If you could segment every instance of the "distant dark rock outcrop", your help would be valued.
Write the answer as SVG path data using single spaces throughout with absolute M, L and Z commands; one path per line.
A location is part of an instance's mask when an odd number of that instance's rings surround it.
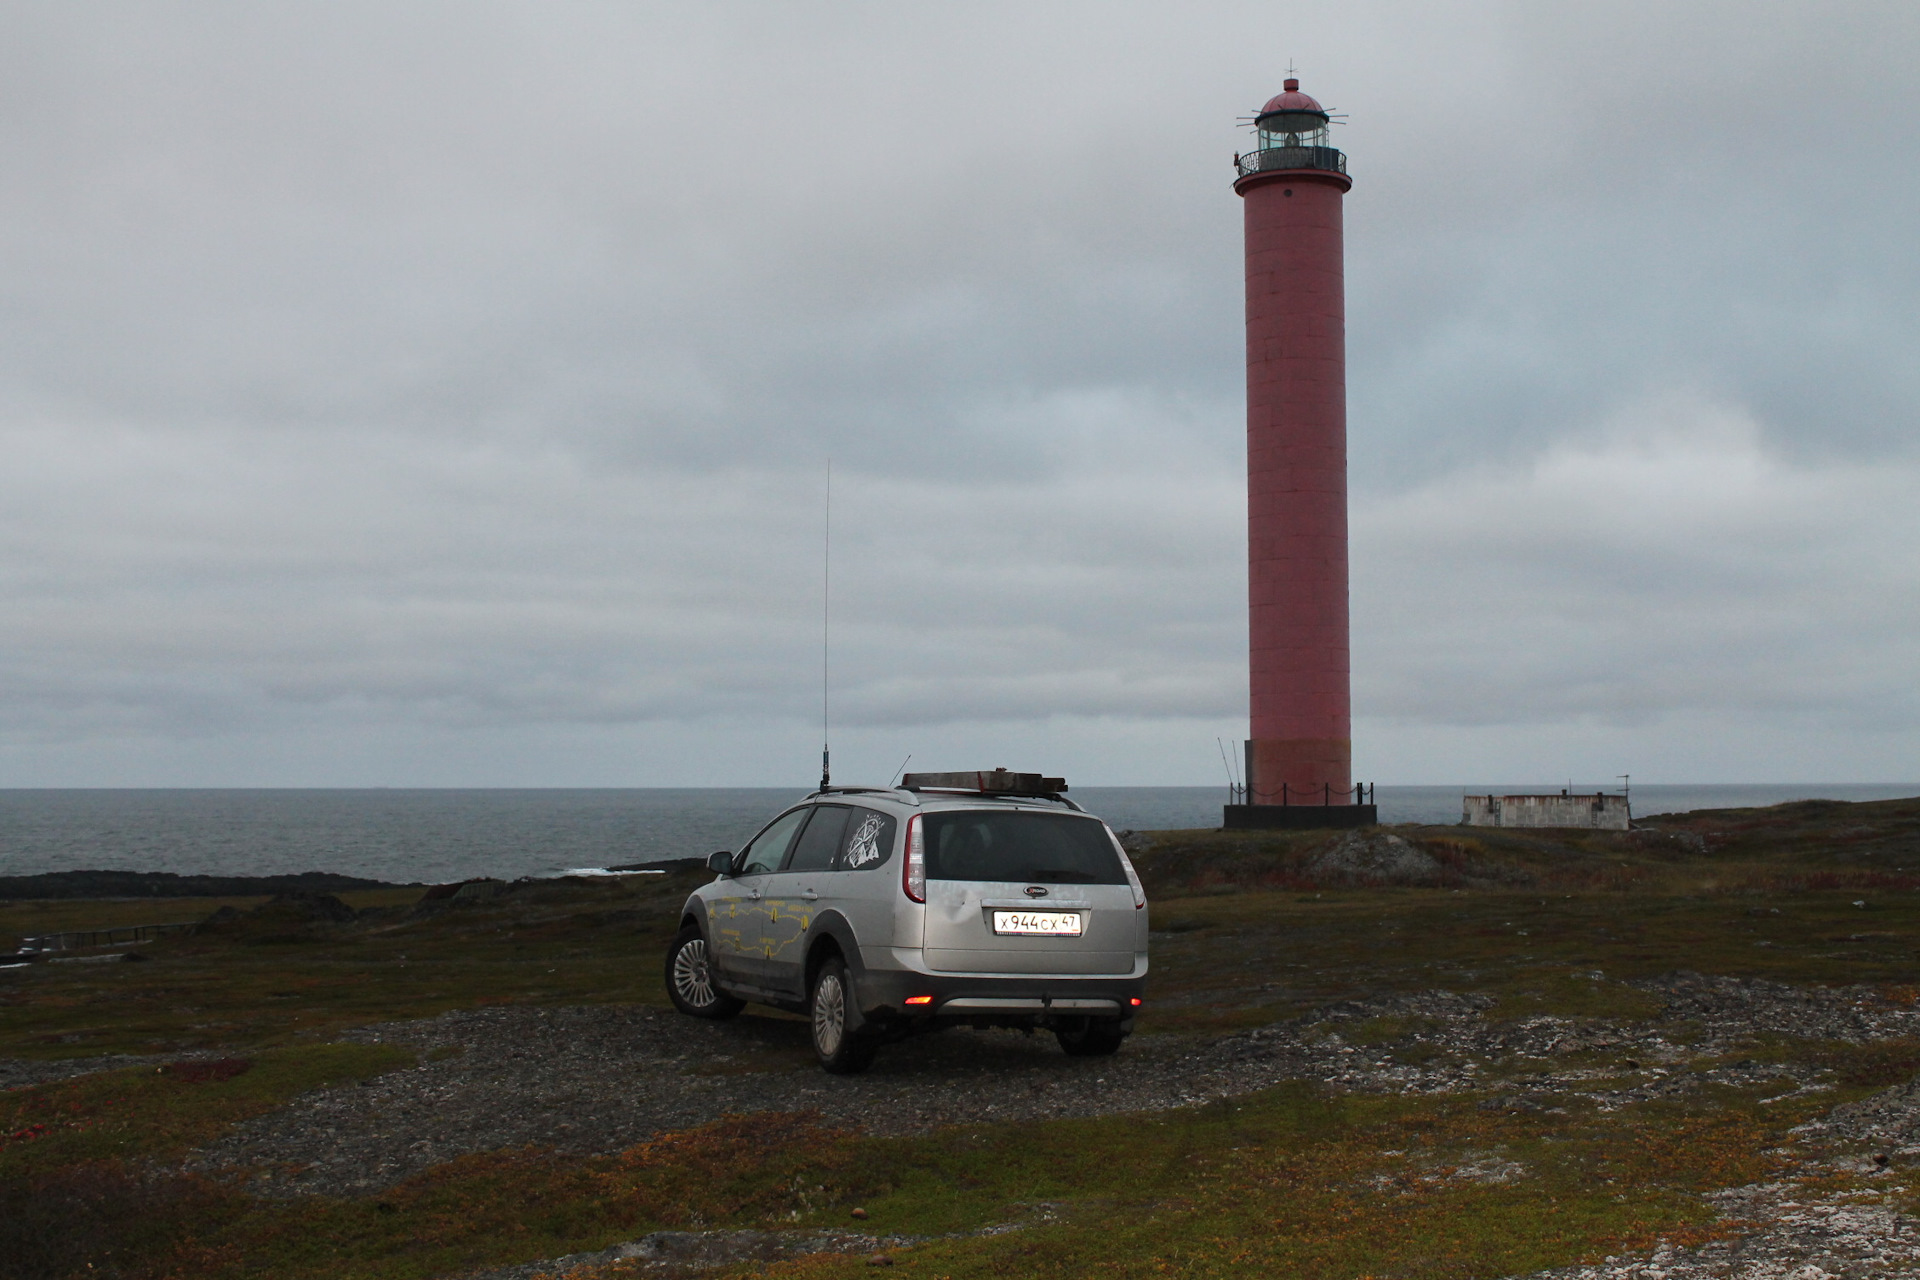
M 173 898 L 259 896 L 283 894 L 319 895 L 348 891 L 416 886 L 418 882 L 396 883 L 314 871 L 291 875 L 253 876 L 182 875 L 168 872 L 144 872 L 109 870 L 84 870 L 24 876 L 0 877 L 0 899 Z
M 194 932 L 199 935 L 223 937 L 250 944 L 301 943 L 317 941 L 329 934 L 331 926 L 351 923 L 359 915 L 352 907 L 331 895 L 306 892 L 278 893 L 266 902 L 244 911 L 225 905 L 202 921 Z
M 693 871 L 706 871 L 707 859 L 703 857 L 688 857 L 615 865 L 606 869 L 616 872 L 649 871 L 664 871 L 670 874 Z

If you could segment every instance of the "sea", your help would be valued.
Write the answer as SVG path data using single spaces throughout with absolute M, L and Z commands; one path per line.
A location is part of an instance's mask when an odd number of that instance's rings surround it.
M 636 788 L 628 789 L 0 789 L 0 876 L 79 870 L 165 871 L 182 874 L 269 875 L 321 871 L 396 882 L 444 882 L 482 876 L 513 878 L 688 857 L 737 847 L 805 790 L 777 788 Z M 1799 799 L 1876 800 L 1920 795 L 1920 785 L 1799 784 L 1765 785 L 1633 786 L 1630 804 L 1635 815 L 1774 804 Z M 1224 787 L 1088 787 L 1070 792 L 1075 801 L 1119 829 L 1154 830 L 1219 826 Z M 1452 823 L 1460 821 L 1462 795 L 1558 792 L 1564 784 L 1378 787 L 1376 797 L 1382 823 Z

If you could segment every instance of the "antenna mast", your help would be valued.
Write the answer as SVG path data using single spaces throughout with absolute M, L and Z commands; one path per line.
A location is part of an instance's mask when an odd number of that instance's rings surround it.
M 819 789 L 824 790 L 830 785 L 829 729 L 830 570 L 831 564 L 831 457 L 827 461 L 825 496 L 825 516 L 823 534 L 822 670 L 822 771 Z

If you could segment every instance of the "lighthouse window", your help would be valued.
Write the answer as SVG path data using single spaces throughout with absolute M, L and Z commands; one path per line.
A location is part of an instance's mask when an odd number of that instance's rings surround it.
M 1292 197 L 1293 193 L 1292 189 L 1285 189 L 1283 194 L 1287 197 Z

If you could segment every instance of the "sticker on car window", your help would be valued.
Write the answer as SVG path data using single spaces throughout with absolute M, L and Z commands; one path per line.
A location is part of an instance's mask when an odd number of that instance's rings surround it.
M 892 824 L 882 815 L 868 811 L 860 813 L 859 819 L 850 825 L 844 856 L 844 866 L 850 869 L 861 869 L 884 861 L 888 852 L 887 846 Z

